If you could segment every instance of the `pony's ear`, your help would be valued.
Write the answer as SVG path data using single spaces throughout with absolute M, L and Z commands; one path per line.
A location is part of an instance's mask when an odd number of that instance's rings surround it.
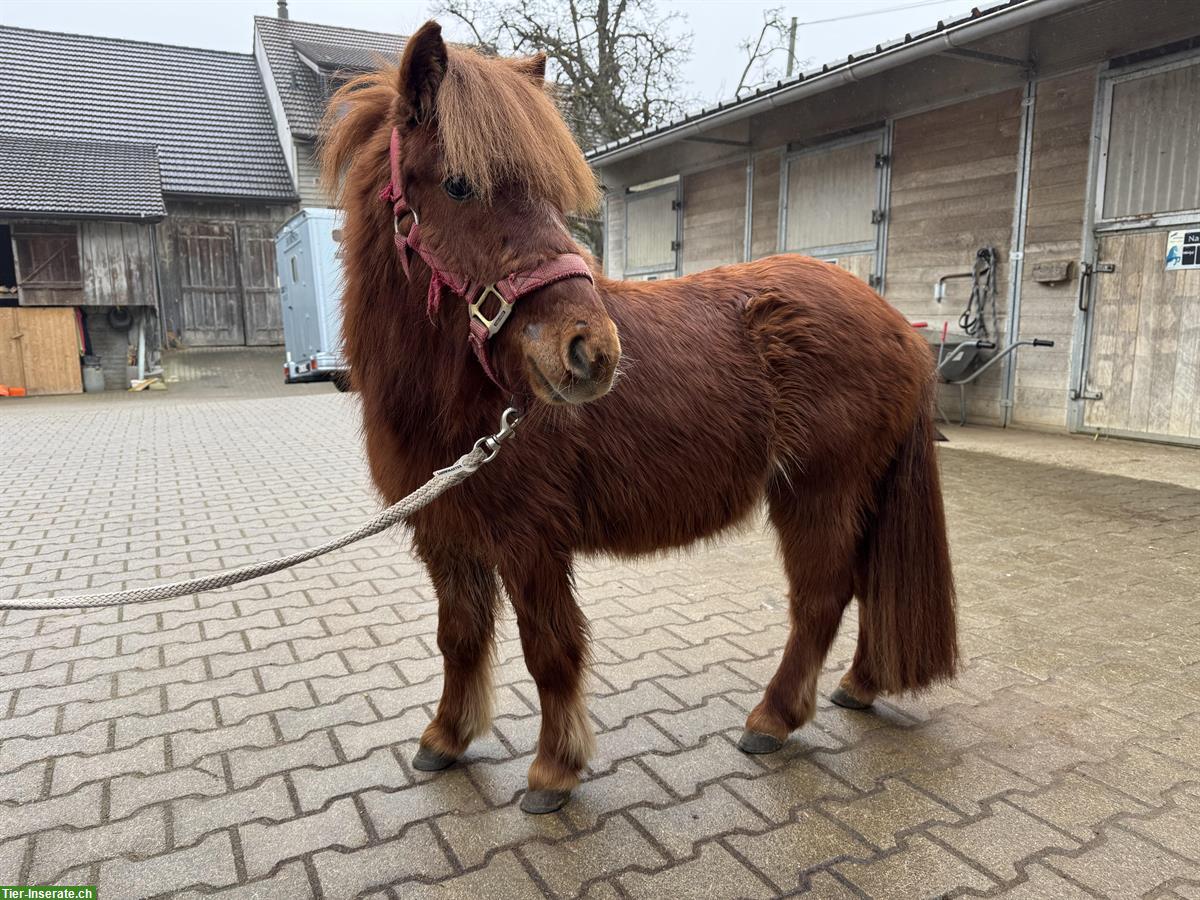
M 447 64 L 447 50 L 441 35 L 441 25 L 430 19 L 407 42 L 399 68 L 400 92 L 407 101 L 413 116 L 420 121 L 426 121 L 433 114 L 435 97 L 446 72 Z
M 536 83 L 540 84 L 545 80 L 547 56 L 543 53 L 538 53 L 533 56 L 519 59 L 514 61 L 516 68 Z

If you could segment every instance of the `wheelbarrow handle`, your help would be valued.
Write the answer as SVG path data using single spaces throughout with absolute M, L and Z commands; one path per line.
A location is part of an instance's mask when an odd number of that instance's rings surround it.
M 1052 340 L 1038 339 L 1033 339 L 1032 346 L 1037 347 L 1054 347 L 1056 343 Z

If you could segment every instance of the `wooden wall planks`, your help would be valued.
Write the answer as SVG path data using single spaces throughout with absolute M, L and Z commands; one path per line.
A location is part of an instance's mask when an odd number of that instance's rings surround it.
M 0 384 L 25 388 L 30 396 L 54 394 L 81 393 L 82 383 L 76 314 L 74 308 L 41 308 L 17 307 L 0 309 Z
M 1087 173 L 1097 77 L 1093 68 L 1041 82 L 1037 85 L 1025 243 L 1025 262 L 1021 290 L 1019 336 L 1055 340 L 1055 348 L 1019 351 L 1015 377 L 1013 424 L 1064 427 L 1067 423 L 1071 349 L 1075 318 L 1087 184 Z M 1071 280 L 1051 285 L 1037 283 L 1032 269 L 1040 262 L 1060 259 L 1074 260 Z
M 688 274 L 719 266 L 742 261 L 745 241 L 746 187 L 746 165 L 744 160 L 684 176 L 681 187 L 683 206 L 681 261 L 682 274 Z
M 977 248 L 990 245 L 998 250 L 997 295 L 1000 334 L 997 343 L 1003 343 L 1009 290 L 1009 257 L 1016 190 L 1022 91 L 1013 89 L 895 120 L 893 137 L 886 280 L 886 298 L 911 319 L 927 320 L 936 331 L 948 320 L 953 333 L 966 298 L 966 281 L 951 282 L 944 303 L 933 302 L 934 285 L 940 275 L 971 270 Z M 1001 374 L 998 367 L 968 389 L 968 414 L 975 421 L 1000 422 Z

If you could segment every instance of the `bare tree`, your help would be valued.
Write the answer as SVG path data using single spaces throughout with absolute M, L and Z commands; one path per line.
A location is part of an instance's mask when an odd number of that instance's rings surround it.
M 757 36 L 747 38 L 739 43 L 739 49 L 746 54 L 746 63 L 735 91 L 735 97 L 752 92 L 757 88 L 777 81 L 786 74 L 790 76 L 797 61 L 794 58 L 794 37 L 795 19 L 789 23 L 781 6 L 763 11 L 763 24 Z
M 684 18 L 677 13 L 660 14 L 652 0 L 498 0 L 437 0 L 435 9 L 466 24 L 478 45 L 505 54 L 545 53 L 548 59 L 548 77 L 559 86 L 562 109 L 581 146 L 587 148 L 671 120 L 684 112 L 686 100 L 682 95 L 682 67 L 690 55 L 691 34 L 681 27 Z

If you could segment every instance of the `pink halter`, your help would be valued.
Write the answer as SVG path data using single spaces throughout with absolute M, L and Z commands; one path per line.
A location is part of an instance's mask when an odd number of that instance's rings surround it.
M 398 129 L 393 128 L 390 142 L 390 181 L 379 193 L 379 200 L 393 204 L 395 241 L 404 274 L 411 280 L 410 265 L 412 252 L 416 252 L 430 269 L 431 275 L 427 298 L 427 314 L 432 321 L 439 308 L 444 287 L 467 301 L 470 321 L 468 339 L 476 357 L 488 378 L 505 393 L 512 393 L 499 379 L 491 362 L 487 342 L 499 332 L 517 300 L 548 285 L 571 278 L 583 278 L 593 282 L 591 270 L 581 255 L 569 253 L 556 256 L 528 270 L 512 273 L 491 285 L 476 282 L 450 270 L 436 255 L 422 243 L 420 218 L 404 197 L 400 166 Z M 499 303 L 490 319 L 482 308 L 491 296 Z M 413 221 L 406 235 L 400 229 L 400 220 L 410 213 Z

